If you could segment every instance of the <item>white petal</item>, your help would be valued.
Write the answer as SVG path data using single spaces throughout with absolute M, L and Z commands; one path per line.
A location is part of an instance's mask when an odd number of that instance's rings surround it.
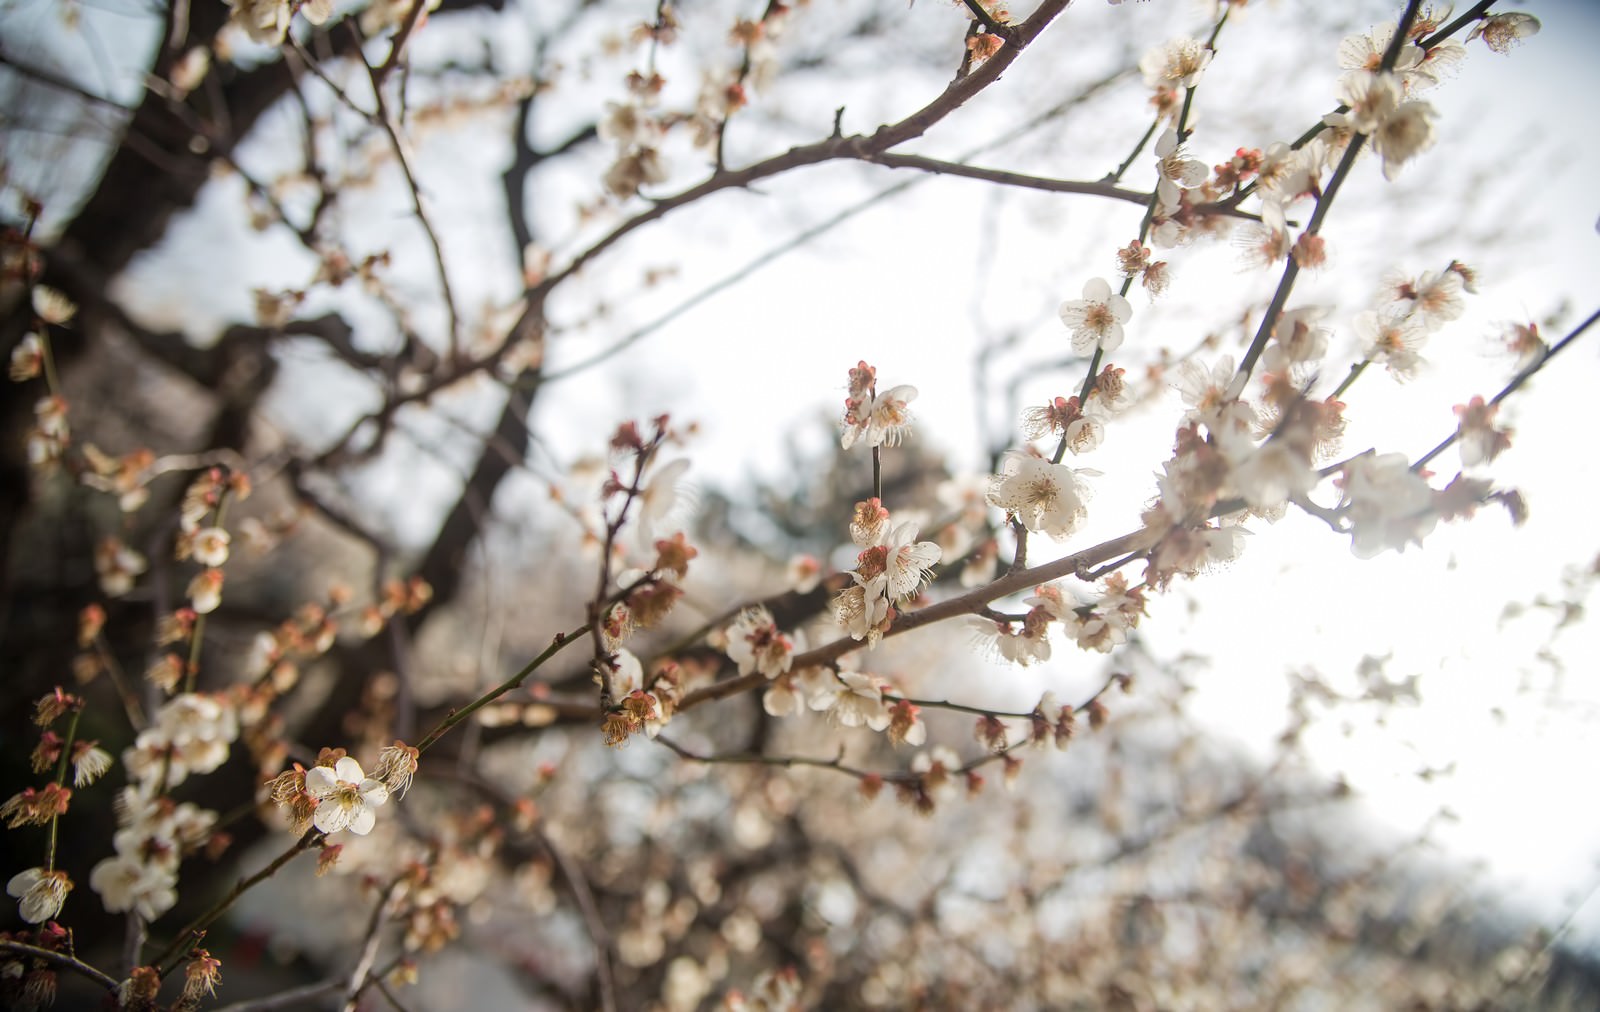
M 37 883 L 42 876 L 42 870 L 37 867 L 26 869 L 13 876 L 7 884 L 7 891 L 11 896 L 20 898 Z
M 326 767 L 318 766 L 306 771 L 306 788 L 308 793 L 315 798 L 325 797 L 335 792 L 337 780 L 333 770 Z
M 326 834 L 331 834 L 340 831 L 348 826 L 351 818 L 350 810 L 339 804 L 330 802 L 317 805 L 313 815 L 313 824 L 316 829 Z
M 364 771 L 357 760 L 348 756 L 339 759 L 334 766 L 334 772 L 338 780 L 358 785 L 365 777 Z

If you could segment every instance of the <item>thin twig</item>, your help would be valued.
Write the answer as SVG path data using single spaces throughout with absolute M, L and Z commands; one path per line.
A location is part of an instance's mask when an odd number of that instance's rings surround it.
M 26 943 L 7 939 L 0 939 L 0 952 L 12 953 L 16 955 L 40 960 L 76 973 L 88 979 L 110 992 L 116 992 L 119 982 L 101 971 L 70 954 L 47 949 Z
M 1488 402 L 1490 407 L 1497 405 L 1535 375 L 1552 359 L 1567 347 L 1600 319 L 1600 310 L 1596 310 L 1539 358 L 1522 370 L 1500 391 Z M 1456 431 L 1416 461 L 1410 468 L 1414 471 L 1419 470 L 1459 439 L 1461 432 L 1459 425 Z
M 384 93 L 384 75 L 358 54 L 358 58 L 370 79 L 376 108 L 376 123 L 385 134 L 406 182 L 414 211 L 431 249 L 449 322 L 449 357 L 453 364 L 461 355 L 461 319 L 451 285 L 441 242 L 424 208 L 421 189 L 394 123 L 389 113 Z M 407 23 L 412 22 L 423 4 L 423 0 L 415 0 Z M 390 61 L 397 58 L 403 39 L 397 39 Z

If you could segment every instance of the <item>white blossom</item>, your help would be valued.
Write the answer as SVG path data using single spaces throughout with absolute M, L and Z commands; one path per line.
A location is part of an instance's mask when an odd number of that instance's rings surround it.
M 1412 100 L 1401 103 L 1390 116 L 1386 116 L 1372 135 L 1373 148 L 1381 155 L 1384 178 L 1393 179 L 1401 165 L 1433 145 L 1435 138 L 1434 120 L 1437 116 L 1434 107 L 1426 102 Z
M 218 567 L 224 565 L 228 559 L 231 536 L 226 530 L 218 527 L 207 527 L 196 531 L 191 537 L 190 549 L 194 559 L 202 565 L 209 567 Z
M 748 674 L 758 671 L 770 680 L 789 670 L 794 654 L 794 643 L 779 631 L 769 611 L 763 605 L 744 609 L 726 632 L 728 657 L 737 664 L 740 674 Z
M 833 684 L 822 689 L 811 698 L 810 705 L 813 710 L 825 710 L 836 723 L 849 727 L 866 726 L 875 731 L 884 731 L 892 721 L 889 710 L 882 697 L 882 685 L 876 678 L 867 674 L 849 671 L 839 671 Z
M 1410 468 L 1408 460 L 1402 453 L 1360 456 L 1345 465 L 1342 483 L 1352 535 L 1352 552 L 1359 558 L 1371 558 L 1390 548 L 1401 552 L 1409 543 L 1419 542 L 1436 524 L 1437 516 L 1431 509 L 1432 491 L 1424 479 Z
M 1392 375 L 1401 380 L 1412 378 L 1423 362 L 1418 350 L 1427 336 L 1418 319 L 1413 315 L 1400 316 L 1368 310 L 1355 315 L 1353 325 L 1357 336 L 1361 341 L 1366 357 L 1375 362 L 1383 363 Z
M 1058 540 L 1068 537 L 1080 527 L 1088 514 L 1084 501 L 1088 490 L 1073 468 L 1014 451 L 1006 456 L 1002 473 L 992 478 L 988 498 L 991 504 L 1015 514 L 1028 530 L 1046 534 Z
M 1147 86 L 1154 88 L 1193 87 L 1197 85 L 1214 53 L 1200 41 L 1193 38 L 1177 38 L 1152 48 L 1144 53 L 1139 62 L 1139 67 Z
M 306 772 L 306 791 L 317 803 L 313 818 L 314 827 L 327 835 L 346 829 L 358 835 L 366 835 L 374 826 L 376 817 L 373 809 L 384 804 L 388 798 L 388 790 L 382 782 L 366 776 L 359 763 L 353 758 L 346 756 L 339 759 L 332 769 L 325 766 L 314 767 Z
M 681 512 L 689 506 L 691 499 L 681 480 L 690 465 L 689 459 L 680 458 L 655 469 L 639 496 L 638 529 L 641 545 L 653 545 L 655 539 L 672 533 Z
M 238 737 L 238 719 L 234 708 L 217 697 L 198 693 L 184 693 L 175 697 L 162 706 L 149 726 L 138 735 L 133 746 L 122 753 L 124 766 L 135 783 L 153 783 L 160 780 L 170 787 L 181 783 L 191 773 L 208 773 L 220 767 L 227 760 L 230 745 Z
M 52 919 L 58 915 L 73 884 L 65 872 L 34 867 L 15 874 L 8 882 L 7 893 L 19 900 L 19 911 L 23 920 L 34 925 Z
M 1479 21 L 1468 35 L 1467 43 L 1481 37 L 1485 43 L 1492 51 L 1504 55 L 1524 39 L 1531 37 L 1539 32 L 1541 25 L 1537 17 L 1526 13 L 1510 12 L 1492 15 Z
M 90 874 L 90 886 L 99 895 L 107 911 L 113 913 L 135 911 L 146 921 L 154 920 L 176 905 L 176 873 L 165 867 L 147 863 L 134 856 L 119 854 L 96 863 Z
M 1158 159 L 1158 187 L 1163 205 L 1176 206 L 1179 201 L 1178 189 L 1193 189 L 1205 182 L 1210 172 L 1203 162 L 1185 157 L 1175 129 L 1167 128 L 1157 141 L 1154 151 Z
M 864 439 L 867 446 L 897 446 L 910 431 L 911 416 L 906 405 L 917 397 L 918 390 L 912 385 L 899 385 L 861 401 L 848 399 L 841 444 L 847 450 L 859 439 Z
M 1072 348 L 1077 355 L 1090 355 L 1097 346 L 1106 351 L 1112 351 L 1121 345 L 1124 336 L 1123 325 L 1131 316 L 1131 306 L 1124 297 L 1111 291 L 1109 283 L 1102 278 L 1094 278 L 1085 284 L 1082 299 L 1063 302 L 1058 312 L 1063 322 L 1072 332 Z
M 77 306 L 62 292 L 52 287 L 40 284 L 35 285 L 31 293 L 31 303 L 36 315 L 47 324 L 63 325 L 71 320 L 77 312 Z

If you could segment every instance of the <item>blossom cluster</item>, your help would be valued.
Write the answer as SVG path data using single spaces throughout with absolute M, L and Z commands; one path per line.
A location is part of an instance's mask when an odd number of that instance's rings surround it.
M 875 645 L 894 617 L 894 606 L 915 597 L 932 568 L 942 557 L 942 549 L 933 542 L 916 540 L 920 527 L 913 521 L 891 522 L 889 512 L 876 497 L 856 504 L 850 525 L 851 540 L 860 548 L 855 569 L 849 573 L 853 583 L 834 598 L 833 609 L 839 623 L 851 637 Z
M 1473 291 L 1470 271 L 1454 261 L 1447 270 L 1429 271 L 1414 277 L 1398 271 L 1391 271 L 1385 276 L 1374 308 L 1363 311 L 1354 317 L 1353 327 L 1368 360 L 1383 364 L 1392 376 L 1402 380 L 1412 378 L 1423 363 L 1420 351 L 1427 337 L 1464 313 L 1463 291 Z
M 178 871 L 183 857 L 212 841 L 217 814 L 187 802 L 178 803 L 157 792 L 158 783 L 146 780 L 121 789 L 116 806 L 118 828 L 113 837 L 114 855 L 98 862 L 90 872 L 90 886 L 99 894 L 106 909 L 114 913 L 134 911 L 147 921 L 156 919 L 174 906 L 177 900 Z
M 34 329 L 23 337 L 13 349 L 9 362 L 8 375 L 13 382 L 24 383 L 42 376 L 49 386 L 48 394 L 34 402 L 34 423 L 26 435 L 26 452 L 29 465 L 40 472 L 54 469 L 72 442 L 68 402 L 57 387 L 50 356 L 49 328 L 66 326 L 76 315 L 77 306 L 62 292 L 45 285 L 33 285 L 30 295 Z
M 763 708 L 772 716 L 792 716 L 807 710 L 826 714 L 837 725 L 847 727 L 865 727 L 872 731 L 889 733 L 892 740 L 917 745 L 925 741 L 925 727 L 920 720 L 918 707 L 903 699 L 891 701 L 884 695 L 889 684 L 878 676 L 842 666 L 835 670 L 820 666 L 808 666 L 788 672 L 772 681 L 763 696 Z
M 795 651 L 795 642 L 779 630 L 769 610 L 762 605 L 743 610 L 726 634 L 728 655 L 736 664 L 741 675 L 758 671 L 768 679 L 776 678 L 790 669 Z
M 879 393 L 876 384 L 876 369 L 863 361 L 849 371 L 849 392 L 845 401 L 841 446 L 848 450 L 860 439 L 869 447 L 896 446 L 910 432 L 911 416 L 906 406 L 918 396 L 916 388 L 909 385 L 898 385 Z
M 347 830 L 357 835 L 368 835 L 376 824 L 376 809 L 405 794 L 419 765 L 419 750 L 398 740 L 382 750 L 373 773 L 369 776 L 358 761 L 340 749 L 324 749 L 310 770 L 297 764 L 266 782 L 265 796 L 288 815 L 292 828 L 302 832 L 311 827 L 325 836 Z
M 606 191 L 622 201 L 639 192 L 642 187 L 665 182 L 671 171 L 664 149 L 669 132 L 681 124 L 687 126 L 693 147 L 713 149 L 720 162 L 722 137 L 729 119 L 749 102 L 751 90 L 761 91 L 769 87 L 777 72 L 776 44 L 791 11 L 787 4 L 768 4 L 760 20 L 737 19 L 729 34 L 729 40 L 742 48 L 743 57 L 735 69 L 704 72 L 691 112 L 676 112 L 661 108 L 667 80 L 656 68 L 655 48 L 675 43 L 681 26 L 673 6 L 660 4 L 653 21 L 640 24 L 633 33 L 632 42 L 647 42 L 653 51 L 648 71 L 632 70 L 626 77 L 627 99 L 608 103 L 598 131 L 602 139 L 615 144 L 615 157 L 601 178 Z
M 1021 618 L 974 616 L 970 621 L 980 643 L 1003 659 L 1025 666 L 1049 660 L 1052 652 L 1049 634 L 1053 624 L 1058 624 L 1080 649 L 1106 653 L 1127 642 L 1128 636 L 1146 613 L 1146 604 L 1142 587 L 1129 587 L 1121 573 L 1106 577 L 1104 591 L 1099 600 L 1082 605 L 1066 590 L 1054 584 L 1040 586 L 1024 602 L 1030 608 Z

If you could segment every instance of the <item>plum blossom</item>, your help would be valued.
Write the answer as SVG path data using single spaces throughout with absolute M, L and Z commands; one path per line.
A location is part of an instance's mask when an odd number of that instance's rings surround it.
M 1341 77 L 1338 95 L 1347 112 L 1325 115 L 1324 124 L 1369 135 L 1382 160 L 1385 178 L 1392 179 L 1402 163 L 1433 144 L 1435 109 L 1426 102 L 1404 100 L 1404 85 L 1395 73 L 1355 70 Z
M 391 795 L 398 799 L 405 795 L 419 766 L 419 750 L 397 739 L 394 743 L 381 751 L 378 763 L 374 771 L 374 778 L 383 783 Z
M 1281 373 L 1296 365 L 1318 361 L 1326 354 L 1329 340 L 1328 329 L 1317 325 L 1328 313 L 1323 307 L 1301 307 L 1281 314 L 1273 330 L 1272 341 L 1262 358 L 1262 370 L 1271 373 Z
M 68 419 L 68 402 L 64 397 L 52 395 L 41 398 L 34 405 L 35 423 L 27 434 L 27 454 L 30 465 L 41 468 L 51 468 L 62 456 L 71 442 L 71 429 Z
M 1340 103 L 1347 107 L 1347 112 L 1328 114 L 1323 120 L 1328 126 L 1342 127 L 1364 134 L 1371 134 L 1398 109 L 1403 94 L 1399 80 L 1392 74 L 1358 70 L 1342 75 L 1337 92 Z
M 333 13 L 333 0 L 229 0 L 232 11 L 230 20 L 244 30 L 253 41 L 269 45 L 278 45 L 283 42 L 296 9 L 313 25 L 322 25 Z
M 1309 493 L 1320 480 L 1303 451 L 1286 438 L 1270 440 L 1246 453 L 1233 470 L 1232 483 L 1237 492 L 1257 512 L 1277 510 L 1290 500 Z
M 1258 171 L 1258 186 L 1264 201 L 1285 206 L 1302 196 L 1316 192 L 1320 184 L 1322 148 L 1314 143 L 1295 150 L 1281 141 L 1269 146 L 1262 156 Z
M 891 602 L 897 602 L 915 594 L 941 556 L 941 550 L 935 543 L 915 540 L 919 529 L 917 524 L 907 521 L 895 525 L 881 543 L 859 554 L 860 564 L 855 576 L 869 587 L 881 580 L 882 592 Z
M 1261 221 L 1244 226 L 1234 236 L 1234 244 L 1241 250 L 1241 260 L 1244 268 L 1268 268 L 1284 260 L 1292 250 L 1293 242 L 1281 205 L 1271 201 L 1264 201 L 1262 206 Z
M 224 579 L 223 570 L 208 567 L 199 573 L 189 582 L 187 593 L 190 599 L 190 605 L 195 612 L 202 615 L 211 613 L 220 606 Z
M 146 863 L 136 856 L 121 853 L 96 863 L 90 874 L 90 886 L 100 897 L 107 911 L 113 913 L 135 911 L 146 921 L 155 920 L 176 904 L 176 871 L 161 865 Z
M 1437 43 L 1425 53 L 1422 60 L 1403 74 L 1404 83 L 1408 92 L 1414 94 L 1436 86 L 1448 76 L 1453 75 L 1465 60 L 1467 55 L 1466 46 L 1456 39 L 1447 39 Z
M 1126 627 L 1120 623 L 1111 621 L 1107 615 L 1096 609 L 1084 614 L 1074 610 L 1063 616 L 1063 626 L 1067 633 L 1081 649 L 1107 653 L 1127 641 Z
M 14 348 L 10 357 L 8 373 L 12 382 L 24 382 L 40 375 L 43 369 L 44 353 L 43 341 L 37 333 L 29 333 Z
M 1381 155 L 1383 175 L 1391 181 L 1404 163 L 1433 145 L 1435 138 L 1434 120 L 1437 114 L 1433 106 L 1425 102 L 1412 100 L 1404 102 L 1381 122 L 1372 136 L 1373 148 Z
M 616 649 L 611 659 L 611 694 L 618 704 L 606 714 L 602 729 L 608 744 L 621 745 L 633 734 L 643 731 L 648 737 L 655 738 L 670 720 L 677 697 L 675 682 L 659 674 L 647 687 L 646 673 L 638 656 L 625 649 Z
M 1347 463 L 1341 480 L 1352 537 L 1352 552 L 1359 558 L 1371 558 L 1390 548 L 1401 551 L 1410 543 L 1419 542 L 1435 525 L 1438 516 L 1432 509 L 1433 492 L 1423 478 L 1410 468 L 1408 460 L 1402 453 L 1364 455 Z
M 1048 638 L 1048 620 L 1035 621 L 1032 611 L 1018 629 L 1012 622 L 995 620 L 980 616 L 970 616 L 970 622 L 978 643 L 1004 660 L 1026 667 L 1036 662 L 1048 661 L 1051 655 L 1051 645 Z
M 622 154 L 603 175 L 602 180 L 608 192 L 620 199 L 631 197 L 643 186 L 665 182 L 669 178 L 670 170 L 667 161 L 658 149 L 646 146 L 635 148 Z
M 137 911 L 146 921 L 156 919 L 176 904 L 177 871 L 184 854 L 205 844 L 216 823 L 216 814 L 187 802 L 174 804 L 171 800 L 154 794 L 154 782 L 123 788 L 115 804 L 118 828 L 113 837 L 114 855 L 99 862 L 91 871 L 90 885 L 110 913 Z
M 897 446 L 910 431 L 911 415 L 906 406 L 917 397 L 917 388 L 909 385 L 899 385 L 880 393 L 866 391 L 864 395 L 847 398 L 843 421 L 844 429 L 841 439 L 842 448 L 848 449 L 861 438 L 868 447 L 884 445 Z
M 926 789 L 931 793 L 947 793 L 948 789 L 954 786 L 954 776 L 963 771 L 963 765 L 958 754 L 948 747 L 940 745 L 919 753 L 913 758 L 910 764 L 911 771 L 920 774 Z
M 834 677 L 830 670 L 822 667 L 811 666 L 797 670 L 793 670 L 771 681 L 763 697 L 763 708 L 770 716 L 792 716 L 808 708 L 826 710 L 826 706 L 811 706 L 811 701 L 820 698 L 831 698 Z
M 763 606 L 756 606 L 742 611 L 734 623 L 727 631 L 727 654 L 738 666 L 741 675 L 758 671 L 770 680 L 790 670 L 794 652 L 794 642 L 779 631 L 770 612 Z
M 905 743 L 914 746 L 922 746 L 926 740 L 926 726 L 920 718 L 920 708 L 905 699 L 899 699 L 890 709 L 891 720 L 888 731 L 891 742 L 895 744 Z
M 73 884 L 64 871 L 32 867 L 18 873 L 9 880 L 7 886 L 8 894 L 18 899 L 21 917 L 26 923 L 37 924 L 55 918 L 59 913 Z
M 1369 360 L 1383 363 L 1391 374 L 1401 380 L 1412 378 L 1423 363 L 1418 350 L 1425 339 L 1426 334 L 1415 315 L 1400 316 L 1369 310 L 1356 314 L 1352 324 Z
M 1199 40 L 1192 38 L 1176 38 L 1144 52 L 1138 65 L 1147 86 L 1161 89 L 1177 87 L 1191 88 L 1197 85 L 1213 55 L 1212 50 Z
M 1032 714 L 1030 740 L 1036 746 L 1052 741 L 1058 750 L 1065 751 L 1075 734 L 1075 710 L 1071 705 L 1061 705 L 1053 691 L 1045 691 Z
M 656 140 L 660 135 L 659 124 L 636 103 L 606 102 L 604 115 L 598 124 L 597 131 L 600 138 L 613 143 L 624 149 Z
M 212 567 L 220 567 L 228 561 L 231 536 L 226 530 L 218 527 L 207 527 L 197 531 L 190 537 L 190 550 L 193 558 L 203 566 Z
M 1104 421 L 1113 413 L 1113 406 L 1102 397 L 1093 396 L 1099 389 L 1098 385 L 1091 394 L 1087 408 L 1080 408 L 1079 398 L 1075 396 L 1069 398 L 1057 397 L 1046 405 L 1027 409 L 1022 416 L 1023 431 L 1031 440 L 1050 436 L 1060 436 L 1069 450 L 1077 455 L 1095 449 L 1103 442 L 1105 435 Z
M 687 507 L 690 498 L 680 482 L 690 465 L 689 459 L 681 458 L 656 468 L 639 495 L 638 527 L 641 544 L 652 545 L 658 537 L 664 537 L 677 518 L 681 507 Z
M 798 554 L 790 558 L 786 568 L 786 579 L 789 587 L 796 592 L 803 594 L 809 593 L 820 584 L 823 574 L 823 564 L 814 556 L 807 554 Z
M 123 752 L 122 759 L 130 777 L 137 783 L 153 783 L 162 778 L 168 787 L 181 783 L 191 773 L 207 773 L 215 770 L 226 761 L 231 743 L 238 737 L 238 719 L 234 707 L 215 696 L 186 692 L 171 699 L 158 711 L 150 726 L 139 733 L 133 746 Z
M 1427 332 L 1437 331 L 1446 323 L 1460 317 L 1466 308 L 1463 293 L 1465 283 L 1461 274 L 1453 270 L 1441 272 L 1428 271 L 1414 278 L 1399 271 L 1391 271 L 1385 275 L 1379 301 L 1382 307 L 1399 315 L 1415 316 Z
M 346 756 L 339 759 L 332 769 L 325 766 L 314 767 L 306 772 L 306 791 L 317 803 L 313 818 L 314 827 L 327 835 L 346 829 L 358 835 L 366 835 L 373 828 L 376 818 L 374 809 L 387 802 L 389 791 L 381 781 L 366 776 L 357 759 Z
M 811 697 L 809 704 L 813 710 L 826 711 L 834 722 L 843 726 L 852 727 L 866 726 L 875 731 L 883 731 L 889 727 L 893 718 L 882 696 L 883 683 L 872 675 L 850 671 L 839 671 L 831 685 L 825 686 Z
M 1526 13 L 1510 12 L 1492 15 L 1479 21 L 1468 35 L 1467 43 L 1479 38 L 1494 52 L 1504 55 L 1524 40 L 1538 33 L 1541 25 L 1537 17 Z
M 120 539 L 109 537 L 101 540 L 97 546 L 95 556 L 95 566 L 101 589 L 109 597 L 119 597 L 128 593 L 132 588 L 136 577 L 147 570 L 147 562 L 143 556 L 125 545 Z
M 1375 73 L 1381 69 L 1383 57 L 1392 40 L 1397 26 L 1395 22 L 1389 21 L 1374 27 L 1365 33 L 1356 33 L 1342 38 L 1337 49 L 1337 62 L 1342 69 L 1353 71 L 1365 71 Z M 1408 42 L 1402 48 L 1395 62 L 1395 70 L 1406 70 L 1421 62 L 1424 55 L 1420 47 Z
M 1072 348 L 1077 355 L 1090 355 L 1097 346 L 1104 351 L 1112 351 L 1121 345 L 1124 336 L 1123 325 L 1131 316 L 1131 306 L 1123 296 L 1113 293 L 1108 282 L 1100 278 L 1093 278 L 1085 284 L 1082 299 L 1065 301 L 1060 305 L 1059 314 L 1063 322 L 1072 332 Z
M 914 595 L 942 556 L 942 549 L 933 542 L 917 541 L 918 525 L 911 521 L 891 523 L 887 509 L 875 498 L 857 504 L 850 526 L 853 541 L 866 547 L 857 555 L 857 568 L 850 574 L 854 583 L 834 598 L 833 606 L 837 620 L 853 638 L 866 640 L 875 647 L 890 617 L 891 606 Z
M 1158 189 L 1162 204 L 1174 208 L 1179 202 L 1179 189 L 1194 189 L 1205 182 L 1209 174 L 1205 163 L 1185 157 L 1176 130 L 1168 127 L 1157 141 L 1154 151 L 1158 159 Z
M 74 771 L 74 787 L 79 788 L 88 786 L 96 781 L 110 768 L 114 761 L 111 754 L 98 746 L 97 742 L 81 740 L 74 743 L 70 760 Z
M 31 305 L 39 319 L 48 324 L 60 326 L 66 324 L 75 316 L 78 307 L 62 291 L 43 284 L 34 286 L 31 295 Z
M 881 637 L 888 615 L 889 601 L 880 594 L 869 595 L 864 584 L 859 582 L 843 591 L 833 599 L 832 605 L 837 623 L 854 639 L 867 641 L 870 646 L 875 646 Z
M 1229 411 L 1228 389 L 1234 378 L 1235 366 L 1232 356 L 1224 355 L 1210 369 L 1194 359 L 1187 359 L 1179 365 L 1173 384 L 1187 408 L 1183 420 L 1203 423 L 1214 432 L 1226 428 L 1222 421 Z
M 1007 453 L 1001 474 L 992 477 L 988 497 L 991 504 L 1016 515 L 1029 531 L 1044 533 L 1058 540 L 1068 537 L 1080 527 L 1087 515 L 1085 501 L 1087 488 L 1073 468 L 1019 452 Z
M 1459 453 L 1464 466 L 1470 467 L 1491 461 L 1511 445 L 1511 430 L 1496 427 L 1494 423 L 1499 405 L 1485 402 L 1481 396 L 1474 396 L 1468 404 L 1455 406 L 1454 410 L 1459 420 Z

